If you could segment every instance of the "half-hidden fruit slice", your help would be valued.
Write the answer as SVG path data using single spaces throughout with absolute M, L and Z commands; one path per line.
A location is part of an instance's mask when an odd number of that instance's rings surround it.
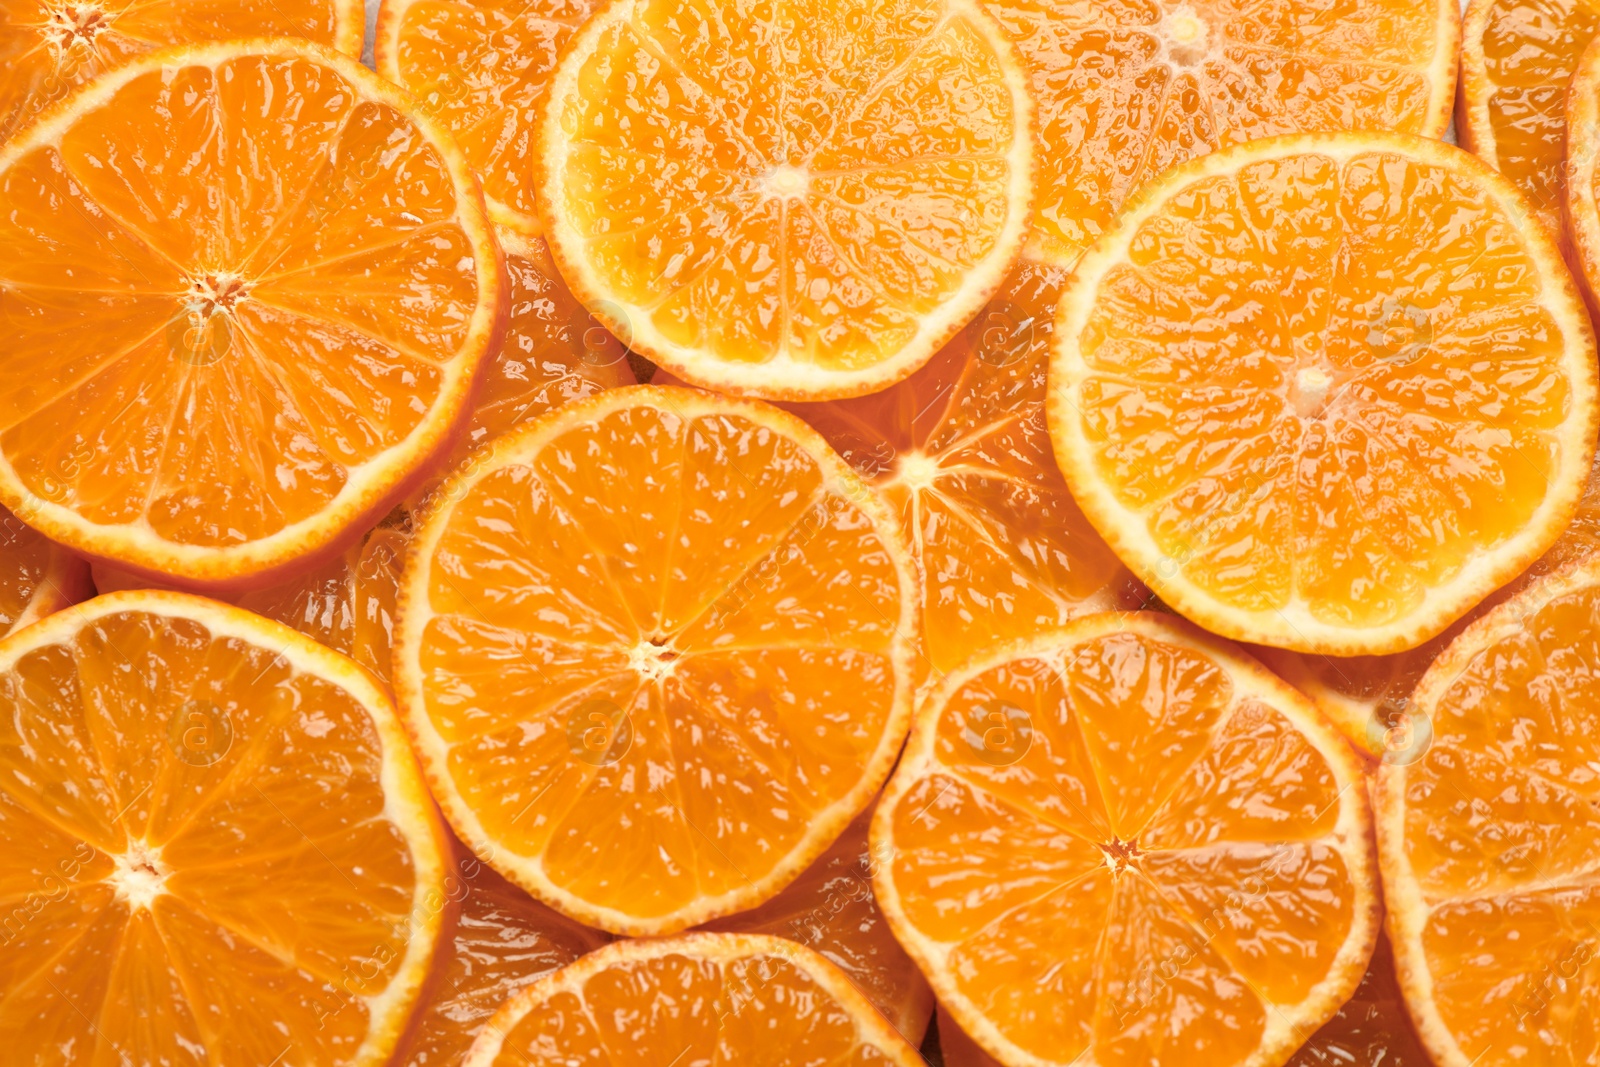
M 1433 1067 L 1408 1015 L 1395 972 L 1393 950 L 1387 937 L 1380 934 L 1371 962 L 1353 996 L 1288 1060 L 1288 1067 Z
M 293 569 L 379 518 L 423 465 L 446 446 L 465 413 L 474 374 L 499 335 L 500 267 L 478 190 L 455 145 L 396 90 L 353 60 L 308 42 L 282 39 L 204 45 L 146 56 L 98 80 L 0 152 L 0 319 L 7 341 L 0 363 L 0 500 L 54 540 L 112 564 L 197 587 L 224 589 Z
M 1377 934 L 1379 910 L 1370 814 L 1359 760 L 1305 698 L 1229 645 L 1170 615 L 1104 613 L 984 654 L 950 675 L 921 702 L 908 748 L 873 818 L 872 837 L 877 898 L 895 933 L 929 979 L 941 1004 L 988 1053 L 1011 1067 L 1094 1063 L 1101 1066 L 1280 1064 L 1350 996 L 1364 972 Z
M 1083 260 L 1064 294 L 1054 339 L 1048 414 L 1055 452 L 1077 502 L 1117 553 L 1167 603 L 1217 634 L 1276 647 L 1344 656 L 1405 651 L 1434 636 L 1550 548 L 1574 515 L 1593 458 L 1596 428 L 1596 343 L 1572 277 L 1543 226 L 1529 225 L 1528 203 L 1505 179 L 1465 151 L 1420 137 L 1355 133 L 1270 139 L 1227 150 L 1170 171 L 1120 217 L 1114 231 Z
M 0 642 L 0 839 L 8 859 L 0 870 L 0 896 L 7 918 L 0 960 L 0 1023 L 10 1063 L 214 1063 L 380 1065 L 391 1055 L 427 973 L 443 917 L 444 834 L 388 695 L 358 665 L 287 628 L 236 608 L 184 594 L 144 591 L 108 594 L 61 612 Z
M 74 554 L 47 539 L 4 508 L 0 508 L 0 636 L 14 632 L 93 594 L 88 564 Z
M 512 994 L 533 981 L 565 966 L 610 940 L 605 935 L 564 917 L 505 880 L 452 837 L 455 866 L 445 879 L 445 896 L 456 903 L 453 925 L 443 930 L 431 977 L 394 1061 L 394 1067 L 458 1067 L 484 1025 Z
M 1564 178 L 1566 232 L 1592 307 L 1600 307 L 1600 46 L 1592 40 L 1580 59 L 1570 83 L 1566 100 L 1567 139 Z
M 834 963 L 909 1044 L 920 1047 L 932 1015 L 934 1001 L 931 988 L 891 933 L 873 896 L 870 879 L 877 859 L 871 854 L 868 835 L 872 808 L 864 811 L 810 867 L 774 898 L 753 909 L 706 924 L 702 929 L 715 932 L 768 934 L 804 944 Z
M 1037 195 L 1029 255 L 1068 268 L 1107 230 L 1126 199 L 1171 166 L 1223 147 L 1282 134 L 1363 129 L 1392 130 L 1439 138 L 1448 129 L 1460 32 L 1459 0 L 1253 0 L 1248 4 L 1211 0 L 1117 3 L 1104 0 L 983 0 L 1018 47 L 1038 105 Z
M 279 36 L 303 37 L 357 58 L 362 50 L 365 23 L 363 4 L 357 0 L 276 0 L 263 4 L 239 0 L 216 0 L 202 5 L 185 0 L 141 0 L 132 4 L 99 0 L 9 0 L 0 7 L 0 56 L 4 56 L 4 71 L 0 75 L 0 142 L 4 142 L 74 90 L 130 60 L 167 46 L 228 39 Z
M 766 1067 L 800 1067 L 814 1064 L 909 1067 L 925 1067 L 917 1051 L 893 1030 L 837 968 L 807 947 L 772 936 L 696 933 L 671 939 L 618 941 L 537 982 L 510 999 L 495 1015 L 467 1058 L 465 1067 L 520 1067 L 527 1064 L 608 1064 L 619 1067 L 722 1063 Z
M 394 664 L 396 690 L 440 804 L 463 840 L 510 879 L 579 921 L 619 933 L 670 933 L 765 902 L 801 873 L 869 802 L 887 775 L 909 724 L 915 640 L 915 566 L 888 509 L 812 429 L 776 407 L 679 388 L 633 386 L 571 403 L 492 443 L 440 489 L 415 534 L 403 574 Z
M 1527 197 L 1551 234 L 1559 235 L 1562 228 L 1567 89 L 1584 49 L 1600 28 L 1600 4 L 1590 0 L 1472 0 L 1464 19 L 1456 126 L 1461 144 L 1509 178 Z
M 556 261 L 579 299 L 638 351 L 692 384 L 775 399 L 823 399 L 871 393 L 907 376 L 956 333 L 996 290 L 1022 244 L 1032 191 L 1031 99 L 1019 59 L 997 26 L 973 0 L 916 0 L 881 6 L 804 2 L 753 6 L 728 0 L 611 0 L 575 35 L 550 84 L 549 108 L 538 133 L 540 207 Z
M 1402 990 L 1424 1044 L 1440 1067 L 1585 1062 L 1600 1046 L 1600 1019 L 1595 1009 L 1600 979 L 1600 785 L 1596 779 L 1600 660 L 1600 557 L 1592 555 L 1536 582 L 1468 628 L 1432 666 L 1415 690 L 1414 705 L 1432 724 L 1432 744 L 1419 761 L 1381 766 L 1376 789 L 1378 838 L 1389 926 Z
M 414 510 L 426 507 L 426 497 L 475 450 L 491 439 L 527 422 L 566 402 L 636 381 L 624 342 L 613 335 L 573 297 L 553 265 L 545 242 L 501 228 L 496 232 L 505 257 L 509 319 L 497 354 L 486 361 L 480 373 L 465 428 L 450 451 L 436 465 L 436 472 L 413 494 L 420 499 Z
M 823 434 L 839 453 L 878 489 L 899 517 L 919 563 L 922 624 L 929 674 L 936 677 L 962 664 L 974 651 L 1058 625 L 1076 614 L 1125 606 L 1132 578 L 1075 504 L 1052 456 L 1044 415 L 1050 336 L 1065 270 L 1023 263 L 1009 275 L 1004 287 L 960 335 L 910 378 L 870 397 L 789 406 Z

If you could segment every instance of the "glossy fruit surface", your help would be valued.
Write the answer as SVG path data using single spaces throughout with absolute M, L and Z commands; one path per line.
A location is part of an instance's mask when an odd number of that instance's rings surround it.
M 0 508 L 0 636 L 16 631 L 58 610 L 93 594 L 88 565 L 71 553 L 42 536 L 4 508 Z

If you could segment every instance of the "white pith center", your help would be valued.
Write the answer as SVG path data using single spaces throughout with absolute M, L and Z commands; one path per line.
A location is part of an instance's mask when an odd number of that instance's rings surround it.
M 910 451 L 899 457 L 896 470 L 898 479 L 901 483 L 914 491 L 920 491 L 931 487 L 938 477 L 939 465 L 937 460 L 919 451 Z
M 1311 418 L 1317 416 L 1325 406 L 1329 391 L 1333 384 L 1333 378 L 1324 368 L 1317 366 L 1303 367 L 1297 371 L 1294 384 L 1294 406 L 1297 414 L 1303 418 Z
M 777 165 L 765 177 L 762 183 L 763 189 L 769 196 L 790 199 L 804 196 L 809 189 L 810 175 L 805 169 L 787 165 Z
M 671 676 L 678 653 L 663 639 L 657 638 L 643 641 L 633 649 L 630 655 L 630 665 L 643 677 L 650 680 L 658 680 Z
M 156 897 L 163 893 L 165 881 L 171 872 L 162 861 L 159 848 L 153 847 L 142 841 L 133 841 L 126 852 L 113 858 L 115 866 L 109 880 L 119 898 L 125 901 L 131 909 L 148 908 Z
M 1168 14 L 1165 20 L 1164 33 L 1171 59 L 1180 64 L 1189 65 L 1197 63 L 1206 53 L 1209 34 L 1208 24 L 1186 3 Z

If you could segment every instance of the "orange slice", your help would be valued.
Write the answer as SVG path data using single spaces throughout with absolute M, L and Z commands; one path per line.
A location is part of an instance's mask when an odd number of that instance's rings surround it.
M 701 933 L 663 940 L 616 942 L 529 986 L 498 1011 L 466 1060 L 466 1067 L 520 1067 L 532 1063 L 639 1065 L 734 1063 L 756 1067 L 798 1067 L 819 1064 L 925 1067 L 915 1050 L 887 1025 L 838 969 L 808 948 L 772 936 Z
M 590 309 L 642 354 L 689 382 L 730 392 L 793 400 L 855 396 L 880 390 L 921 366 L 976 313 L 997 287 L 1021 246 L 1032 192 L 1031 101 L 1017 54 L 975 0 L 916 0 L 878 7 L 747 5 L 724 0 L 611 0 L 574 37 L 550 83 L 549 109 L 538 132 L 540 204 L 553 254 L 570 285 Z
M 394 1067 L 458 1067 L 482 1028 L 506 1000 L 521 987 L 572 962 L 607 942 L 605 935 L 569 920 L 503 879 L 452 836 L 455 867 L 445 879 L 445 896 L 454 902 L 454 925 L 443 932 L 431 979 L 393 1062 Z
M 753 909 L 706 924 L 703 929 L 714 932 L 764 934 L 785 938 L 811 948 L 839 968 L 887 1021 L 909 1044 L 920 1047 L 935 1005 L 931 988 L 890 932 L 872 893 L 870 875 L 877 862 L 871 851 L 868 837 L 871 811 L 864 811 L 810 867 L 774 898 Z
M 1566 115 L 1567 130 L 1565 180 L 1565 217 L 1572 255 L 1593 306 L 1600 306 L 1600 199 L 1600 108 L 1600 50 L 1591 42 L 1580 59 L 1569 86 Z
M 12 1063 L 212 1063 L 385 1064 L 415 1003 L 439 934 L 444 869 L 442 832 L 388 695 L 356 664 L 286 628 L 232 607 L 182 594 L 149 591 L 109 594 L 56 614 L 0 643 L 0 838 L 8 859 L 0 873 L 0 899 L 7 919 L 0 961 L 0 1025 Z
M 1566 126 L 1566 90 L 1583 51 L 1600 27 L 1600 5 L 1586 0 L 1474 0 L 1466 10 L 1463 29 L 1457 123 L 1459 142 L 1505 175 L 1529 198 L 1537 216 L 1554 234 L 1561 233 Z
M 1458 0 L 1254 0 L 1246 5 L 1222 0 L 1118 3 L 1113 0 L 983 0 L 1021 52 L 1038 106 L 1039 177 L 1030 255 L 1069 268 L 1106 231 L 1129 196 L 1171 166 L 1219 148 L 1279 134 L 1365 129 L 1393 130 L 1440 138 L 1448 128 L 1460 31 Z
M 381 517 L 463 418 L 473 377 L 497 336 L 500 292 L 498 257 L 475 184 L 454 144 L 397 91 L 354 61 L 306 41 L 280 40 L 203 45 L 146 56 L 102 78 L 0 151 L 0 317 L 8 343 L 0 363 L 0 500 L 52 539 L 111 564 L 192 585 L 220 588 L 295 568 Z
M 265 5 L 236 0 L 198 4 L 176 0 L 141 0 L 135 3 L 94 0 L 12 0 L 0 7 L 0 56 L 4 56 L 4 69 L 0 76 L 0 142 L 5 141 L 48 108 L 84 84 L 128 61 L 166 46 L 233 38 L 281 35 L 303 37 L 357 58 L 361 54 L 365 24 L 363 4 L 357 0 L 273 0 Z
M 1381 868 L 1400 985 L 1422 1040 L 1438 1067 L 1584 1063 L 1600 1048 L 1596 993 L 1600 980 L 1600 789 L 1596 776 L 1596 710 L 1600 703 L 1600 556 L 1591 555 L 1529 586 L 1467 629 L 1431 667 L 1415 690 L 1414 707 L 1432 723 L 1432 744 L 1420 760 L 1380 767 L 1375 796 Z
M 1080 264 L 1064 296 L 1054 340 L 1049 416 L 1055 451 L 1074 497 L 1116 552 L 1166 603 L 1221 635 L 1277 647 L 1343 656 L 1404 651 L 1434 636 L 1551 547 L 1575 512 L 1593 458 L 1596 428 L 1596 343 L 1562 257 L 1508 181 L 1462 150 L 1423 138 L 1355 133 L 1271 139 L 1227 150 L 1170 171 L 1121 216 L 1114 231 Z
M 1002 291 L 957 338 L 910 378 L 880 393 L 855 399 L 791 406 L 877 488 L 898 515 L 919 564 L 922 619 L 929 668 L 935 676 L 956 668 L 976 651 L 1062 623 L 1076 614 L 1123 606 L 1130 575 L 1083 516 L 1055 465 L 1044 420 L 1045 383 L 1054 310 L 1067 273 L 1061 269 L 1023 264 L 1010 274 Z
M 26 525 L 4 508 L 0 508 L 0 636 L 19 630 L 61 609 L 93 595 L 88 565 L 72 553 L 53 543 Z
M 669 933 L 765 902 L 798 876 L 867 804 L 889 772 L 909 721 L 915 634 L 914 566 L 890 512 L 811 429 L 779 409 L 684 389 L 634 386 L 569 404 L 492 443 L 436 493 L 434 510 L 418 525 L 403 576 L 394 662 L 396 690 L 440 804 L 462 838 L 507 877 L 573 918 L 620 934 Z
M 1358 759 L 1301 695 L 1222 642 L 1169 615 L 1106 613 L 988 652 L 950 675 L 920 704 L 910 742 L 873 821 L 874 887 L 891 928 L 928 977 L 941 1004 L 988 1053 L 1011 1067 L 1089 1063 L 1105 1066 L 1279 1064 L 1348 998 L 1362 977 L 1376 937 L 1379 911 L 1366 792 Z

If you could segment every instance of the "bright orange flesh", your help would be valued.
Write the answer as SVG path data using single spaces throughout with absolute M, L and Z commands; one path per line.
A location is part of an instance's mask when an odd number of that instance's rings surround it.
M 200 46 L 146 57 L 95 83 L 54 118 L 0 149 L 0 319 L 7 337 L 0 402 L 0 498 L 55 540 L 107 561 L 209 588 L 262 577 L 373 521 L 446 441 L 465 411 L 471 379 L 490 347 L 501 300 L 498 258 L 474 182 L 452 144 L 385 83 L 353 61 L 317 46 L 285 39 Z
M 1463 32 L 1457 127 L 1461 143 L 1509 178 L 1527 196 L 1541 221 L 1555 234 L 1561 231 L 1565 156 L 1567 87 L 1586 46 L 1600 28 L 1600 6 L 1587 0 L 1474 0 L 1467 12 Z
M 1224 636 L 1300 651 L 1347 655 L 1399 652 L 1431 638 L 1550 548 L 1572 517 L 1590 468 L 1597 428 L 1594 334 L 1565 264 L 1541 227 L 1522 225 L 1526 203 L 1505 180 L 1465 152 L 1437 142 L 1386 134 L 1354 133 L 1257 141 L 1169 172 L 1079 267 L 1063 298 L 1051 375 L 1050 423 L 1056 454 L 1079 505 L 1140 579 L 1176 609 Z
M 466 1062 L 466 1067 L 524 1067 L 531 1063 L 583 1064 L 592 1067 L 658 1067 L 665 1064 L 738 1064 L 753 1067 L 799 1067 L 822 1064 L 868 1067 L 925 1067 L 917 1052 L 887 1025 L 839 970 L 807 947 L 765 935 L 701 934 L 664 940 L 617 942 L 538 982 L 512 998 L 494 1017 Z
M 1378 906 L 1366 793 L 1356 758 L 1301 696 L 1214 638 L 1166 615 L 1102 613 L 980 657 L 949 677 L 921 705 L 912 739 L 873 821 L 874 886 L 891 927 L 928 976 L 941 1003 L 990 1055 L 1014 1067 L 1093 1062 L 1101 1066 L 1280 1063 L 1348 998 L 1364 971 L 1376 936 Z
M 1044 421 L 1045 380 L 1056 301 L 1066 274 L 1060 269 L 1024 264 L 1012 273 L 1002 291 L 956 339 L 909 379 L 871 397 L 790 407 L 821 432 L 851 465 L 874 484 L 897 514 L 921 566 L 921 592 L 927 671 L 936 678 L 960 665 L 976 651 L 1059 624 L 1078 613 L 1121 607 L 1131 577 L 1077 508 L 1056 466 Z
M 76 556 L 37 533 L 4 508 L 0 508 L 0 636 L 13 632 L 92 594 L 88 565 Z
M 1596 991 L 1600 986 L 1600 783 L 1597 779 L 1600 689 L 1600 557 L 1591 556 L 1536 582 L 1474 624 L 1433 665 L 1416 688 L 1415 707 L 1432 722 L 1432 743 L 1421 760 L 1379 768 L 1377 795 L 1379 839 L 1385 893 L 1402 989 L 1423 1040 L 1439 1067 L 1526 1065 L 1540 1067 L 1592 1062 L 1600 1049 Z
M 766 934 L 801 943 L 835 964 L 900 1035 L 912 1046 L 920 1046 L 935 1004 L 930 987 L 890 931 L 872 893 L 870 878 L 875 862 L 868 839 L 870 809 L 859 816 L 820 857 L 780 894 L 758 907 L 705 925 L 702 929 L 717 932 Z
M 750 5 L 726 0 L 611 0 L 577 34 L 550 85 L 550 107 L 539 134 L 541 205 L 553 253 L 575 293 L 635 349 L 693 384 L 778 399 L 819 399 L 868 394 L 910 374 L 961 327 L 996 289 L 1021 245 L 1032 188 L 1031 103 L 1015 51 L 974 0 L 909 0 L 843 7 L 829 0 Z
M 1039 187 L 1030 253 L 1067 268 L 1105 232 L 1127 197 L 1169 167 L 1218 148 L 1280 134 L 1358 129 L 1394 130 L 1438 138 L 1447 129 L 1459 30 L 1457 0 L 1260 0 L 1246 4 L 1226 0 L 984 0 L 1025 58 L 1038 108 Z
M 9 859 L 0 872 L 5 920 L 0 958 L 0 1025 L 9 1062 L 47 1065 L 131 1063 L 197 1065 L 211 1062 L 379 1065 L 390 1055 L 422 983 L 439 929 L 443 863 L 441 831 L 388 696 L 351 662 L 283 627 L 216 602 L 167 592 L 109 594 L 59 613 L 0 644 L 0 840 Z
M 141 0 L 135 3 L 68 0 L 3 0 L 0 4 L 0 142 L 4 142 L 74 90 L 123 63 L 163 47 L 201 41 L 278 36 L 302 37 L 358 58 L 365 28 L 363 5 L 357 0 L 217 0 L 201 4 L 179 0 Z
M 890 513 L 813 431 L 777 408 L 688 390 L 635 385 L 567 405 L 494 443 L 435 494 L 436 505 L 419 526 L 404 575 L 394 681 L 440 802 L 461 836 L 508 877 L 574 918 L 619 933 L 666 933 L 759 904 L 799 874 L 866 804 L 886 776 L 909 719 L 915 616 L 913 565 Z

